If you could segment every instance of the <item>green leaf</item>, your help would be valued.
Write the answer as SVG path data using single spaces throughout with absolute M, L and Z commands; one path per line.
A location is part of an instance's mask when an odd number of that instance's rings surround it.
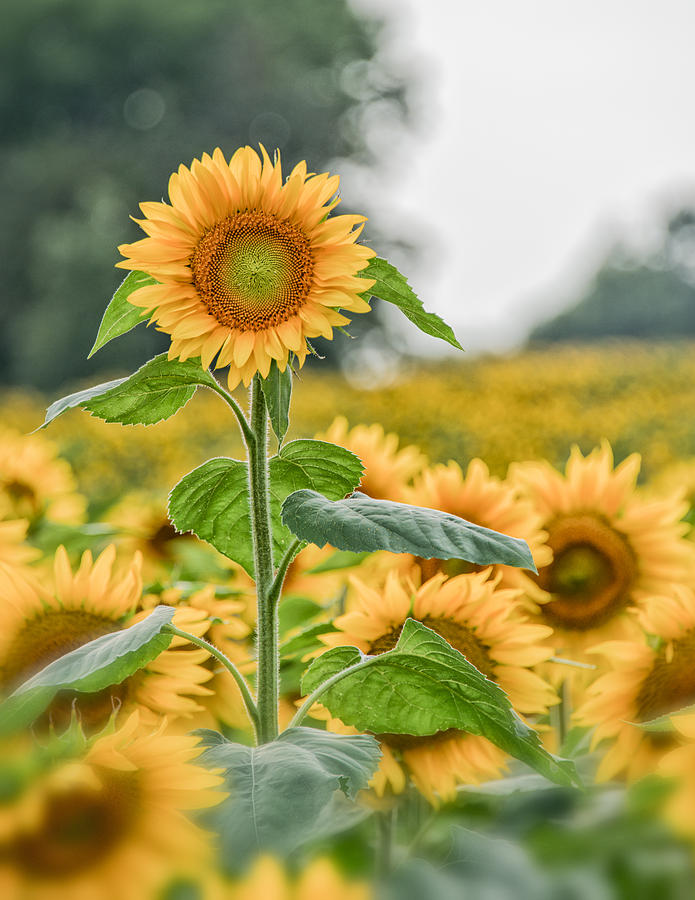
M 375 284 L 366 292 L 382 300 L 396 305 L 404 314 L 411 321 L 424 333 L 441 339 L 458 349 L 463 350 L 450 326 L 445 323 L 438 315 L 426 311 L 422 302 L 413 291 L 406 279 L 396 268 L 382 258 L 372 258 L 366 268 L 359 273 L 361 277 L 375 279 Z
M 454 728 L 485 737 L 502 749 L 556 783 L 565 785 L 580 784 L 572 761 L 556 758 L 544 749 L 536 732 L 524 723 L 512 707 L 504 691 L 486 677 L 443 638 L 421 623 L 408 618 L 395 648 L 378 656 L 366 657 L 355 647 L 340 647 L 329 650 L 310 665 L 302 680 L 302 692 L 311 693 L 330 678 L 347 668 L 354 668 L 320 694 L 319 701 L 346 724 L 376 734 L 430 735 Z
M 289 426 L 289 411 L 292 387 L 292 376 L 291 369 L 288 364 L 284 371 L 280 371 L 276 361 L 273 361 L 268 377 L 260 380 L 272 427 L 279 443 L 281 444 Z
M 320 647 L 324 646 L 319 639 L 320 636 L 328 633 L 336 632 L 338 629 L 331 623 L 320 623 L 308 627 L 292 637 L 288 639 L 280 645 L 280 651 L 281 655 L 284 659 L 288 659 L 303 656 L 311 651 Z
M 126 378 L 108 382 L 74 393 L 56 401 L 48 407 L 43 428 L 65 411 L 78 406 L 109 423 L 153 425 L 173 415 L 189 401 L 199 385 L 217 389 L 217 383 L 208 372 L 203 369 L 199 358 L 184 361 L 168 359 L 166 352 L 151 359 L 132 375 Z
M 217 458 L 207 462 L 184 477 L 169 495 L 169 516 L 179 532 L 191 531 L 214 546 L 219 552 L 238 563 L 253 577 L 253 559 L 247 472 L 245 463 L 227 458 Z M 331 496 L 338 498 L 351 491 L 361 478 L 362 466 L 358 458 L 348 450 L 326 442 L 304 440 L 290 442 L 281 449 L 280 454 L 269 460 L 271 519 L 275 557 L 278 561 L 293 541 L 293 534 L 281 522 L 281 507 L 287 495 L 301 488 L 319 486 Z
M 290 728 L 273 741 L 255 748 L 232 743 L 216 732 L 199 731 L 207 748 L 199 759 L 206 767 L 223 769 L 230 796 L 225 802 L 212 810 L 208 821 L 220 835 L 223 860 L 233 867 L 244 865 L 257 853 L 288 855 L 316 834 L 316 823 L 328 809 L 341 809 L 333 803 L 337 790 L 349 798 L 366 786 L 378 763 L 380 753 L 377 742 L 368 735 L 349 736 L 332 734 L 308 728 Z M 343 804 L 342 809 L 350 810 L 353 804 Z
M 695 705 L 688 705 L 688 706 L 674 710 L 644 722 L 637 722 L 631 723 L 649 733 L 674 733 L 676 729 L 672 719 L 677 719 L 682 716 L 694 715 L 695 711 Z
M 162 629 L 172 620 L 175 611 L 173 607 L 159 605 L 145 619 L 127 628 L 100 637 L 70 652 L 51 663 L 15 690 L 0 706 L 0 734 L 5 734 L 27 726 L 45 710 L 59 691 L 97 692 L 111 685 L 120 683 L 154 659 L 169 646 L 172 636 Z
M 146 311 L 129 303 L 127 297 L 136 290 L 145 286 L 157 284 L 157 281 L 143 272 L 134 271 L 129 273 L 114 294 L 103 316 L 95 342 L 88 356 L 90 358 L 107 343 L 131 330 L 136 326 L 147 319 Z
M 179 532 L 192 532 L 209 543 L 225 556 L 241 565 L 250 576 L 254 578 L 254 567 L 250 517 L 247 466 L 240 461 L 227 458 L 215 458 L 208 461 L 185 476 L 170 493 L 168 511 L 172 523 Z
M 460 559 L 479 565 L 499 563 L 537 571 L 527 545 L 523 540 L 502 534 L 441 511 L 384 500 L 376 500 L 359 493 L 335 503 L 313 490 L 298 490 L 286 499 L 282 507 L 282 521 L 298 537 L 321 547 L 328 543 L 339 549 L 358 553 L 385 550 L 396 553 L 410 553 L 423 558 Z

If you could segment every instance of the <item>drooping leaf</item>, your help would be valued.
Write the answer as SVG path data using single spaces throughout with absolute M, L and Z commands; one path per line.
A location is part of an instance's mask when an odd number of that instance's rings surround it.
M 230 796 L 225 802 L 211 811 L 210 824 L 220 834 L 223 858 L 230 867 L 246 864 L 255 854 L 268 853 L 287 855 L 316 834 L 316 822 L 329 810 L 335 815 L 345 814 L 347 828 L 352 822 L 349 814 L 354 808 L 351 803 L 334 804 L 334 797 L 337 791 L 352 799 L 357 791 L 366 786 L 378 763 L 380 753 L 377 742 L 368 735 L 349 736 L 332 734 L 308 728 L 290 728 L 273 741 L 255 748 L 232 743 L 216 732 L 199 731 L 206 748 L 199 761 L 211 768 L 223 768 Z
M 217 458 L 207 462 L 184 477 L 170 494 L 169 511 L 172 522 L 179 531 L 191 531 L 214 546 L 218 551 L 241 565 L 253 578 L 253 558 L 247 474 L 245 463 L 225 458 Z M 272 531 L 275 557 L 278 561 L 293 541 L 293 535 L 281 522 L 281 507 L 287 495 L 301 488 L 319 485 L 332 496 L 341 497 L 353 489 L 361 477 L 362 467 L 358 457 L 343 448 L 322 441 L 293 441 L 284 446 L 278 455 L 269 460 L 269 485 Z
M 366 657 L 355 647 L 339 647 L 329 650 L 310 665 L 302 680 L 302 691 L 308 694 L 339 672 L 352 667 L 350 671 L 321 694 L 320 702 L 347 725 L 377 734 L 430 735 L 454 728 L 485 737 L 502 749 L 556 783 L 568 785 L 579 783 L 573 762 L 554 757 L 544 749 L 537 733 L 524 722 L 513 709 L 504 691 L 487 678 L 443 638 L 419 622 L 407 618 L 396 647 L 378 656 Z
M 366 292 L 382 300 L 396 305 L 404 314 L 411 321 L 424 333 L 441 339 L 458 349 L 463 350 L 450 326 L 445 323 L 438 315 L 426 311 L 422 302 L 414 292 L 403 275 L 392 265 L 382 258 L 372 258 L 366 268 L 359 273 L 362 277 L 375 279 L 374 285 Z
M 104 635 L 68 653 L 51 663 L 15 690 L 0 706 L 0 735 L 27 726 L 45 710 L 59 691 L 97 692 L 111 685 L 120 683 L 154 659 L 169 646 L 172 636 L 163 629 L 171 621 L 176 610 L 172 607 L 159 605 L 145 619 L 125 629 Z
M 261 384 L 272 427 L 279 443 L 281 444 L 289 426 L 289 411 L 292 387 L 292 373 L 289 365 L 281 372 L 276 361 L 273 361 L 267 379 L 261 379 Z
M 479 565 L 488 565 L 498 563 L 536 570 L 530 551 L 523 540 L 499 533 L 438 510 L 371 498 L 358 493 L 343 500 L 331 501 L 315 490 L 299 490 L 287 497 L 282 507 L 282 520 L 291 531 L 303 540 L 323 546 L 327 543 L 339 549 L 357 553 L 386 550 L 396 553 L 410 553 L 423 558 L 460 559 Z
M 160 354 L 147 362 L 131 376 L 102 384 L 74 393 L 54 402 L 48 408 L 42 428 L 68 409 L 79 406 L 109 423 L 153 425 L 173 415 L 191 399 L 198 385 L 215 389 L 217 384 L 210 374 L 202 368 L 199 358 L 184 361 L 167 359 L 167 354 Z
M 142 272 L 134 271 L 129 273 L 114 294 L 104 313 L 95 342 L 88 356 L 89 359 L 108 342 L 126 333 L 142 322 L 147 320 L 144 309 L 139 308 L 128 302 L 128 296 L 136 290 L 145 286 L 157 284 L 156 280 Z

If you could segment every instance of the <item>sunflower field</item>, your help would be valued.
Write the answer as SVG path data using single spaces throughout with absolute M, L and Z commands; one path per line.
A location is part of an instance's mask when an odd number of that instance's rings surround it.
M 395 305 L 421 330 L 458 348 L 452 329 L 422 306 L 400 272 L 359 241 L 363 216 L 335 214 L 337 178 L 298 166 L 284 179 L 279 158 L 244 147 L 228 161 L 218 150 L 171 175 L 168 202 L 141 204 L 145 239 L 119 248 L 129 273 L 108 306 L 92 353 L 147 319 L 171 337 L 171 348 L 131 374 L 54 399 L 14 390 L 0 400 L 0 896 L 11 900 L 236 898 L 512 898 L 516 900 L 692 898 L 695 871 L 695 430 L 688 415 L 695 399 L 695 364 L 689 344 L 591 346 L 426 365 L 406 364 L 390 385 L 367 390 L 322 369 L 310 343 L 369 311 L 371 296 Z

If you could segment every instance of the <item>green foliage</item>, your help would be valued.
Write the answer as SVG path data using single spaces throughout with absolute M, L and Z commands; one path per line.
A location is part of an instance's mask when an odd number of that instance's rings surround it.
M 272 428 L 280 445 L 281 444 L 289 427 L 289 411 L 292 387 L 292 371 L 288 364 L 284 371 L 280 371 L 276 361 L 273 361 L 268 377 L 260 380 Z
M 458 349 L 463 349 L 455 336 L 453 331 L 438 315 L 426 311 L 422 302 L 413 291 L 406 279 L 396 268 L 385 260 L 377 257 L 371 259 L 368 266 L 359 274 L 363 277 L 375 279 L 375 284 L 366 292 L 380 299 L 396 305 L 404 314 L 411 321 L 423 332 L 443 340 Z
M 339 816 L 341 810 L 350 811 L 352 805 L 334 804 L 334 795 L 339 791 L 350 799 L 367 784 L 378 764 L 380 753 L 377 742 L 369 735 L 346 736 L 305 728 L 291 728 L 282 733 L 276 740 L 254 748 L 232 743 L 214 731 L 199 731 L 206 749 L 200 759 L 205 766 L 215 769 L 223 768 L 230 798 L 211 812 L 210 823 L 220 835 L 224 864 L 233 869 L 247 864 L 256 854 L 266 852 L 288 855 L 310 839 L 323 836 L 316 828 L 320 821 L 327 828 L 326 811 Z M 352 824 L 351 815 L 345 815 L 345 825 Z M 340 823 L 331 822 L 332 828 L 340 827 Z
M 212 459 L 184 477 L 170 494 L 169 511 L 172 522 L 179 531 L 191 531 L 229 558 L 238 563 L 254 578 L 254 572 L 247 470 L 243 462 L 226 458 Z M 304 440 L 287 443 L 269 462 L 271 518 L 274 548 L 277 560 L 288 549 L 293 540 L 292 533 L 282 524 L 280 512 L 285 497 L 301 488 L 318 486 L 332 497 L 342 497 L 358 484 L 363 471 L 359 459 L 348 450 L 326 442 Z
M 396 553 L 409 553 L 425 558 L 463 559 L 479 565 L 486 565 L 498 563 L 536 570 L 530 551 L 523 540 L 504 535 L 441 511 L 384 500 L 378 500 L 359 494 L 334 502 L 313 490 L 303 489 L 289 495 L 282 506 L 282 520 L 291 531 L 303 540 L 323 546 L 327 543 L 341 550 L 360 552 L 386 550 Z
M 14 691 L 0 706 L 0 734 L 8 733 L 27 726 L 45 710 L 59 691 L 97 692 L 111 685 L 120 683 L 154 659 L 169 646 L 172 638 L 164 629 L 170 623 L 175 612 L 173 607 L 159 605 L 145 619 L 125 629 L 104 635 L 68 653 L 51 663 Z
M 147 319 L 146 311 L 129 303 L 127 298 L 136 290 L 145 286 L 158 284 L 153 278 L 142 272 L 133 271 L 129 273 L 114 294 L 104 313 L 98 332 L 97 337 L 88 356 L 89 359 L 102 347 L 112 340 L 128 332 Z
M 543 748 L 537 733 L 523 722 L 512 708 L 506 695 L 495 683 L 490 681 L 440 636 L 419 622 L 407 619 L 395 648 L 375 657 L 366 657 L 355 647 L 339 647 L 329 650 L 310 665 L 302 680 L 302 691 L 310 694 L 331 678 L 346 670 L 352 670 L 316 696 L 330 711 L 348 725 L 377 734 L 388 733 L 418 735 L 429 735 L 455 728 L 485 737 L 514 757 L 522 761 L 552 781 L 565 785 L 579 784 L 573 762 L 552 756 Z
M 217 389 L 217 383 L 209 373 L 203 369 L 199 357 L 184 361 L 167 359 L 167 354 L 161 354 L 148 362 L 131 376 L 102 384 L 72 394 L 58 400 L 49 406 L 41 428 L 45 427 L 58 416 L 67 410 L 78 406 L 109 423 L 153 425 L 170 417 L 180 410 L 192 398 L 198 385 Z

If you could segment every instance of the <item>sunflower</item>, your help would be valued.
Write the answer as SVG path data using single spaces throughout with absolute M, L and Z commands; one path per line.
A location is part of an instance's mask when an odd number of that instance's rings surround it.
M 57 448 L 41 435 L 24 435 L 14 430 L 3 428 L 0 432 L 0 520 L 26 519 L 32 524 L 44 517 L 57 522 L 73 524 L 84 521 L 86 501 L 76 490 L 76 483 L 69 464 L 58 456 Z
M 549 599 L 540 607 L 539 618 L 555 628 L 558 652 L 578 658 L 589 646 L 607 640 L 633 636 L 634 628 L 626 613 L 629 607 L 642 604 L 651 596 L 667 593 L 672 585 L 688 584 L 695 573 L 695 553 L 691 544 L 682 537 L 687 526 L 680 521 L 687 507 L 675 497 L 650 499 L 640 496 L 635 487 L 640 465 L 639 455 L 633 454 L 614 468 L 612 450 L 606 441 L 584 458 L 576 446 L 571 452 L 564 476 L 546 462 L 512 464 L 509 477 L 533 503 L 540 514 L 554 560 L 540 569 L 536 580 Z
M 329 859 L 321 858 L 314 860 L 305 867 L 298 876 L 290 878 L 279 861 L 269 856 L 261 856 L 256 861 L 246 877 L 232 887 L 227 896 L 229 900 L 313 900 L 330 897 L 336 900 L 368 900 L 373 896 L 373 892 L 365 882 L 347 882 Z
M 142 734 L 136 712 L 117 730 L 97 738 L 83 756 L 64 761 L 33 784 L 15 806 L 15 827 L 4 829 L 0 851 L 0 894 L 8 900 L 30 897 L 34 900 L 89 900 L 96 897 L 141 900 L 154 896 L 174 874 L 194 872 L 210 858 L 207 835 L 184 816 L 183 811 L 210 807 L 225 798 L 217 789 L 222 779 L 194 763 L 200 751 L 196 737 L 167 735 L 162 726 L 156 733 Z
M 142 587 L 139 557 L 135 556 L 123 578 L 111 575 L 116 550 L 111 545 L 93 562 L 90 551 L 84 553 L 78 570 L 73 574 L 64 548 L 59 548 L 55 555 L 53 584 L 48 590 L 28 576 L 0 563 L 0 595 L 4 599 L 0 610 L 0 693 L 7 694 L 58 657 L 102 635 L 121 630 L 147 613 L 139 611 Z M 46 718 L 58 727 L 69 722 L 74 704 L 86 729 L 93 732 L 104 726 L 115 708 L 140 709 L 143 723 L 156 724 L 162 715 L 189 716 L 202 709 L 193 696 L 207 696 L 210 692 L 202 685 L 211 678 L 211 672 L 201 665 L 209 657 L 206 652 L 197 648 L 178 650 L 176 637 L 169 648 L 144 668 L 121 683 L 92 694 L 60 692 L 49 707 Z M 175 616 L 175 623 L 193 632 L 198 627 L 186 610 Z
M 416 447 L 411 445 L 399 449 L 399 437 L 394 433 L 386 433 L 381 425 L 358 425 L 350 429 L 346 417 L 338 416 L 326 431 L 317 435 L 317 438 L 337 444 L 351 451 L 359 457 L 363 464 L 365 471 L 357 489 L 375 499 L 386 499 L 394 501 L 402 501 L 408 485 L 427 463 L 427 457 Z
M 529 668 L 552 656 L 552 649 L 546 642 L 553 631 L 547 626 L 529 623 L 523 613 L 522 596 L 519 591 L 498 588 L 499 575 L 491 580 L 489 569 L 480 573 L 464 574 L 447 579 L 442 573 L 435 575 L 416 590 L 408 580 L 391 571 L 382 590 L 377 590 L 353 578 L 356 597 L 350 612 L 334 620 L 339 631 L 322 636 L 328 646 L 352 645 L 371 655 L 387 652 L 396 645 L 406 618 L 411 617 L 437 632 L 483 673 L 506 692 L 514 708 L 523 713 L 544 714 L 557 700 L 553 689 Z M 458 783 L 476 783 L 498 777 L 505 765 L 506 754 L 485 738 L 452 729 L 429 736 L 414 736 L 397 734 L 379 735 L 383 753 L 381 766 L 372 783 L 377 795 L 383 796 L 388 786 L 394 793 L 400 793 L 405 787 L 407 771 L 416 787 L 435 805 L 454 796 Z M 343 729 L 332 719 L 328 726 L 334 730 Z
M 663 811 L 665 817 L 677 831 L 691 839 L 695 838 L 695 820 L 693 813 L 695 806 L 695 715 L 689 714 L 670 719 L 683 743 L 664 755 L 658 764 L 656 771 L 659 775 L 673 780 L 673 789 L 666 798 Z
M 298 164 L 283 184 L 279 153 L 273 164 L 262 146 L 261 157 L 249 146 L 238 149 L 227 164 L 220 148 L 172 174 L 169 183 L 170 203 L 142 203 L 141 209 L 146 218 L 137 221 L 149 237 L 118 248 L 125 258 L 117 266 L 146 272 L 160 283 L 138 289 L 129 296 L 129 302 L 147 311 L 159 329 L 172 335 L 169 358 L 201 357 L 203 367 L 208 368 L 216 357 L 216 367 L 229 366 L 228 382 L 231 390 L 242 380 L 247 386 L 256 371 L 266 378 L 273 359 L 283 371 L 292 352 L 301 367 L 308 351 L 307 339 L 320 336 L 331 340 L 333 327 L 347 324 L 350 320 L 338 312 L 339 307 L 356 314 L 371 310 L 361 295 L 375 282 L 358 276 L 375 252 L 356 242 L 366 217 L 359 215 L 328 216 L 337 204 L 338 176 L 308 174 L 305 161 Z
M 658 761 L 675 744 L 666 733 L 650 734 L 632 723 L 644 722 L 695 703 L 695 592 L 689 587 L 674 588 L 672 596 L 652 597 L 637 613 L 637 619 L 644 630 L 640 637 L 630 641 L 609 641 L 592 648 L 592 652 L 605 658 L 610 669 L 587 688 L 587 698 L 575 715 L 581 724 L 595 727 L 594 746 L 604 739 L 611 739 L 611 744 L 601 762 L 598 772 L 598 780 L 605 780 L 624 770 L 631 781 L 653 771 Z
M 29 524 L 27 520 L 0 521 L 0 562 L 15 567 L 23 567 L 37 560 L 41 555 L 39 550 L 29 545 L 25 541 Z
M 547 535 L 540 527 L 540 516 L 529 500 L 521 498 L 515 487 L 490 474 L 487 466 L 481 459 L 473 459 L 469 464 L 465 475 L 456 462 L 452 461 L 445 465 L 436 465 L 424 470 L 407 493 L 409 502 L 421 506 L 441 510 L 487 528 L 522 539 L 528 544 L 537 567 L 546 566 L 552 559 L 552 553 L 545 542 Z M 526 573 L 514 566 L 493 566 L 492 573 L 500 575 L 500 586 L 522 588 L 537 600 L 543 600 L 543 594 Z M 416 561 L 425 580 L 440 571 L 450 575 L 481 569 L 461 560 L 422 559 L 417 557 Z
M 218 597 L 213 586 L 207 586 L 187 596 L 178 588 L 168 588 L 158 594 L 147 595 L 143 600 L 143 605 L 148 612 L 157 605 L 163 603 L 177 608 L 177 626 L 207 640 L 220 650 L 243 672 L 255 670 L 254 650 L 248 639 L 250 631 L 248 624 L 238 615 L 245 610 L 245 603 L 234 598 Z M 201 665 L 211 674 L 205 685 L 206 693 L 196 699 L 201 709 L 196 713 L 192 722 L 186 721 L 186 729 L 202 727 L 218 727 L 219 722 L 237 729 L 247 730 L 250 724 L 247 711 L 237 685 L 230 673 L 212 656 L 208 656 Z M 179 647 L 186 658 L 190 645 L 174 643 L 169 655 Z M 172 674 L 177 668 L 172 665 Z

